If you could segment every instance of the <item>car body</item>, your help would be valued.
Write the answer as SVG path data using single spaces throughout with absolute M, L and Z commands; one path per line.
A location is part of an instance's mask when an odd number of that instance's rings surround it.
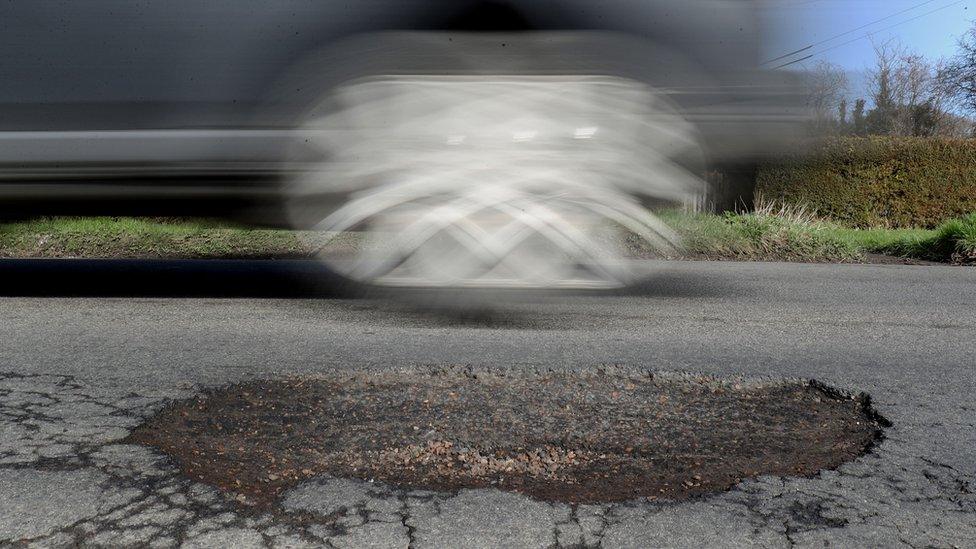
M 701 134 L 712 163 L 740 165 L 769 150 L 801 119 L 795 89 L 784 77 L 758 69 L 760 37 L 755 2 L 744 0 L 614 0 L 597 4 L 582 0 L 360 0 L 354 2 L 291 0 L 177 0 L 56 2 L 49 0 L 13 0 L 0 6 L 0 213 L 5 217 L 75 213 L 233 215 L 266 222 L 281 222 L 281 182 L 301 166 L 293 151 L 304 116 L 334 84 L 404 53 L 402 47 L 375 38 L 400 30 L 444 37 L 495 36 L 498 50 L 528 34 L 571 33 L 620 37 L 628 45 L 571 47 L 552 57 L 573 73 L 575 60 L 601 56 L 600 71 L 616 71 L 614 57 L 627 58 L 625 71 L 665 89 Z M 446 40 L 440 50 L 428 46 L 421 55 L 432 71 L 451 71 L 456 51 Z M 669 74 L 678 64 L 695 78 Z M 535 55 L 530 51 L 508 54 L 507 60 Z M 524 71 L 553 70 L 542 63 Z

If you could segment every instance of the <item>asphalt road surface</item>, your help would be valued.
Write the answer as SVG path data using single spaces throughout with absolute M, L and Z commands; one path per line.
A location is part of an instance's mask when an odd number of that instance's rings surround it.
M 319 288 L 304 295 L 282 274 L 253 272 L 246 281 L 229 273 L 235 297 L 103 297 L 142 286 L 171 284 L 170 288 L 144 288 L 146 296 L 201 293 L 172 287 L 210 278 L 180 274 L 148 280 L 145 273 L 93 275 L 45 267 L 47 274 L 34 278 L 30 265 L 16 264 L 0 276 L 6 294 L 51 293 L 101 297 L 0 297 L 0 544 L 203 546 L 468 547 L 829 546 L 974 546 L 976 525 L 976 270 L 950 267 L 878 265 L 807 265 L 675 262 L 657 264 L 658 275 L 639 290 L 614 295 L 515 301 L 478 315 L 423 311 L 408 305 L 370 298 L 345 298 Z M 251 517 L 210 487 L 183 478 L 167 458 L 148 449 L 117 442 L 169 399 L 191 395 L 203 388 L 246 379 L 331 371 L 423 368 L 428 365 L 459 365 L 473 368 L 519 370 L 618 368 L 765 378 L 813 378 L 841 388 L 870 393 L 879 412 L 893 422 L 884 441 L 864 457 L 809 479 L 763 477 L 716 496 L 687 502 L 637 502 L 581 506 L 553 505 L 495 490 L 463 490 L 458 493 L 405 492 L 375 483 L 319 477 L 292 490 L 274 512 Z M 246 297 L 250 295 L 289 295 L 289 299 Z

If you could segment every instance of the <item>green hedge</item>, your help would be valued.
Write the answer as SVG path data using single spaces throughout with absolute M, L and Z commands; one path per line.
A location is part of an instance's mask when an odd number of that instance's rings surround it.
M 863 138 L 845 137 L 812 142 L 779 161 L 762 166 L 757 173 L 757 190 L 764 198 L 805 204 L 821 215 L 855 227 L 934 227 L 945 221 L 976 211 L 976 140 L 875 137 Z

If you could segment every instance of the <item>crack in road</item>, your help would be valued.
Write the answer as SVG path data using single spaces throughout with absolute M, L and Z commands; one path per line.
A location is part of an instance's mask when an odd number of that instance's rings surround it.
M 970 474 L 933 457 L 919 455 L 900 438 L 898 429 L 869 455 L 812 478 L 763 477 L 744 482 L 733 490 L 710 498 L 681 503 L 637 501 L 612 505 L 547 504 L 514 494 L 482 489 L 445 493 L 399 490 L 366 481 L 319 477 L 288 491 L 280 507 L 258 515 L 211 487 L 184 478 L 168 458 L 146 447 L 118 444 L 136 426 L 171 400 L 195 394 L 193 388 L 137 391 L 90 383 L 69 376 L 27 375 L 0 372 L 0 483 L 6 495 L 0 502 L 0 544 L 31 547 L 131 545 L 153 546 L 352 547 L 366 545 L 392 547 L 478 546 L 492 540 L 500 545 L 551 547 L 644 546 L 659 544 L 805 546 L 827 543 L 849 545 L 966 546 L 976 537 L 976 500 Z

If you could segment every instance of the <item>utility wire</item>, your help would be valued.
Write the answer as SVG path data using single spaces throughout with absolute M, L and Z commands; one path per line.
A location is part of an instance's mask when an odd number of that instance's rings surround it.
M 761 65 L 765 65 L 785 58 L 837 39 L 851 34 L 890 19 L 932 3 L 938 0 L 926 0 L 910 7 L 889 15 L 873 21 L 813 43 L 805 47 L 795 51 L 763 62 Z
M 770 70 L 774 70 L 788 66 L 810 59 L 815 56 L 812 54 L 806 56 L 799 59 L 794 60 L 775 67 Z
M 782 68 L 808 59 L 838 48 L 869 37 L 873 35 L 919 19 L 937 12 L 960 4 L 968 0 L 959 0 L 929 11 L 905 20 L 871 32 L 866 33 L 863 35 L 841 43 L 817 51 L 803 58 L 780 65 L 775 68 Z
M 784 59 L 811 49 L 815 46 L 809 44 L 808 46 L 780 56 L 766 61 L 761 64 L 763 65 L 768 64 Z

